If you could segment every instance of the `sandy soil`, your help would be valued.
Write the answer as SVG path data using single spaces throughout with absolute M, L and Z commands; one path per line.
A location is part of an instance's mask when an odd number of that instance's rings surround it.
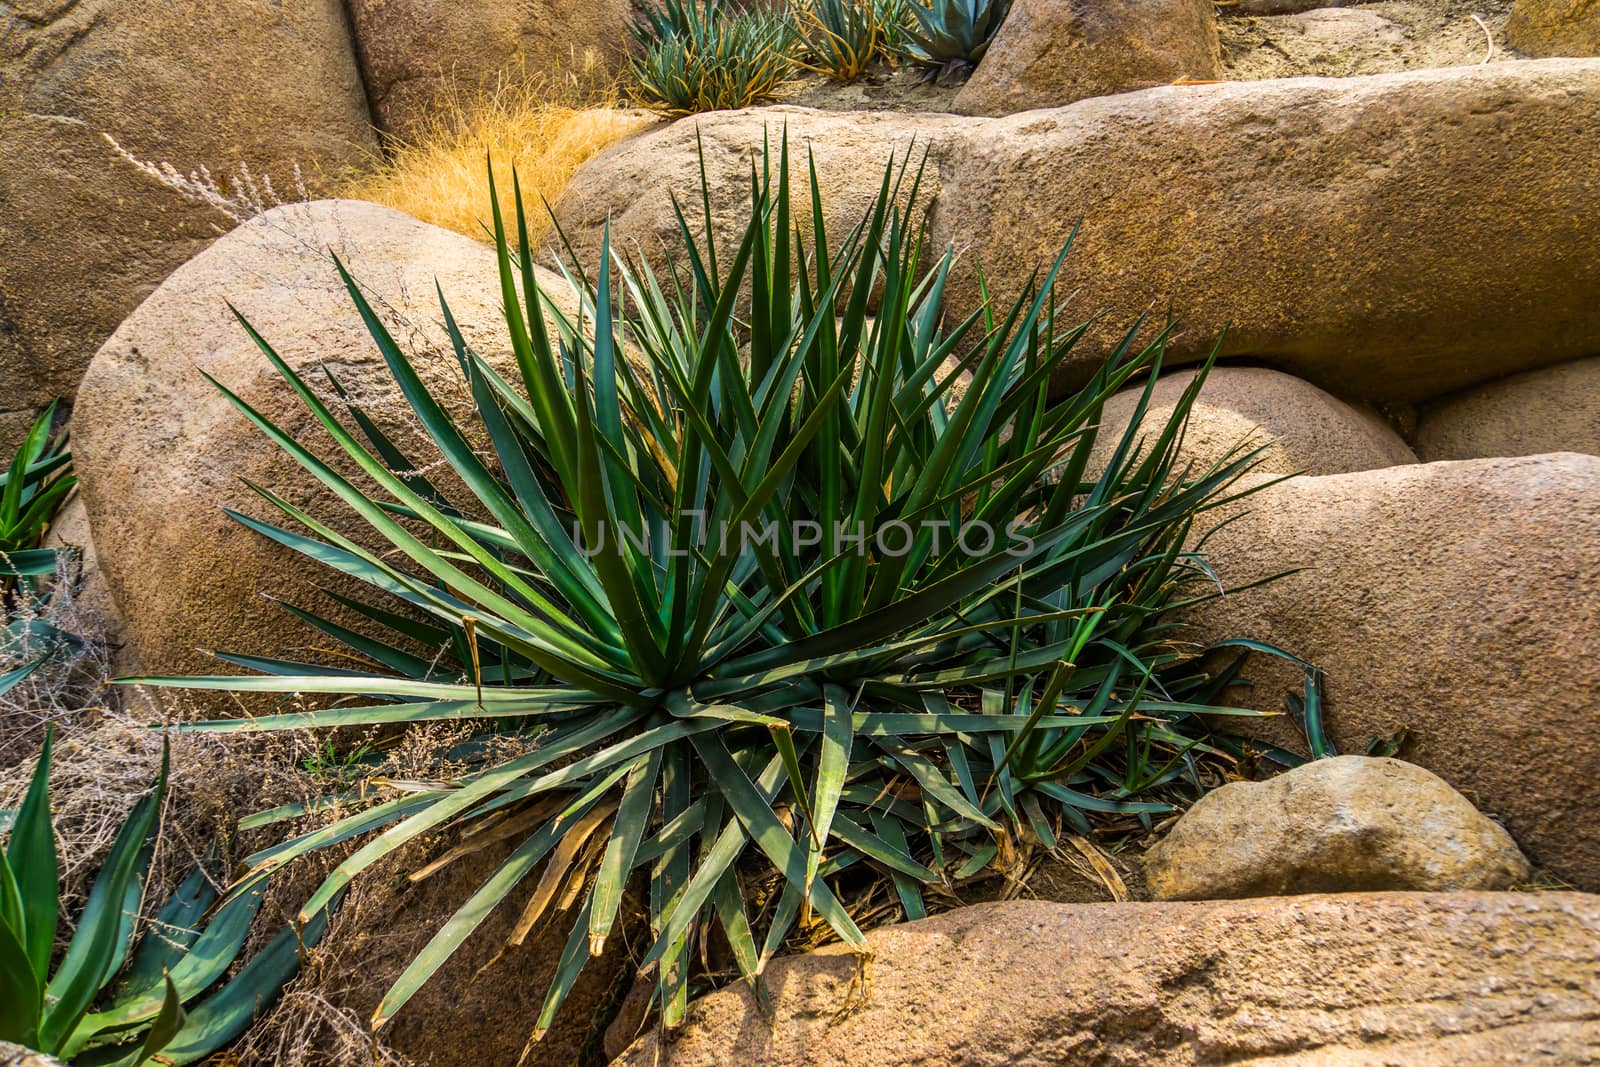
M 924 79 L 922 70 L 908 65 L 896 69 L 884 63 L 879 63 L 857 82 L 845 84 L 815 73 L 803 73 L 783 87 L 778 99 L 780 103 L 837 111 L 860 110 L 911 112 L 948 112 L 958 87 L 945 87 Z

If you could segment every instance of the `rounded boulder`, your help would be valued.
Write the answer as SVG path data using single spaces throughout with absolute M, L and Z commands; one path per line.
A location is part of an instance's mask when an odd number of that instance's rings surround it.
M 1241 447 L 1260 449 L 1254 470 L 1261 473 L 1322 475 L 1381 468 L 1417 462 L 1417 457 L 1392 428 L 1374 413 L 1347 404 L 1307 382 L 1270 369 L 1250 367 L 1214 367 L 1193 404 L 1184 434 L 1180 464 L 1192 462 L 1197 470 L 1204 470 Z M 1122 390 L 1106 402 L 1090 470 L 1101 470 L 1145 394 L 1142 386 Z M 1141 427 L 1152 437 L 1165 425 L 1192 380 L 1192 374 L 1179 372 L 1164 376 L 1155 384 Z
M 242 415 L 205 377 L 211 375 L 291 436 L 325 458 L 343 455 L 234 318 L 231 303 L 337 413 L 344 409 L 330 378 L 412 457 L 433 455 L 332 265 L 329 248 L 344 262 L 440 402 L 458 415 L 471 411 L 471 398 L 444 333 L 435 284 L 442 288 L 470 346 L 490 360 L 508 359 L 493 247 L 376 205 L 351 201 L 325 201 L 272 211 L 235 230 L 177 271 L 127 319 L 96 356 L 79 392 L 74 424 L 75 454 L 99 564 L 126 622 L 127 652 L 144 673 L 216 673 L 217 664 L 203 650 L 233 651 L 294 659 L 309 655 L 318 635 L 274 603 L 277 598 L 326 611 L 314 589 L 338 577 L 245 528 L 222 511 L 225 507 L 280 524 L 290 522 L 244 484 L 248 479 L 357 537 L 369 536 L 363 524 Z M 540 273 L 559 292 L 563 280 Z
M 1150 895 L 1159 900 L 1200 900 L 1331 892 L 1497 890 L 1527 882 L 1532 870 L 1508 834 L 1434 773 L 1400 760 L 1351 755 L 1315 760 L 1263 782 L 1233 781 L 1205 794 L 1144 857 Z
M 1569 362 L 1499 380 L 1452 395 L 1422 408 L 1414 440 L 1418 454 L 1426 461 L 1521 456 L 1563 451 L 1600 455 L 1600 357 Z
M 1016 0 L 968 82 L 955 97 L 954 109 L 963 114 L 998 115 L 1062 105 L 1080 100 L 1188 80 L 1214 80 L 1222 77 L 1219 43 L 1212 0 Z

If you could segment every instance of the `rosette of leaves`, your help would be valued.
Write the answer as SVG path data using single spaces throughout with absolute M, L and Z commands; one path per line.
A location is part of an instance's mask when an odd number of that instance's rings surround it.
M 926 6 L 919 0 L 913 0 L 907 6 L 916 23 L 908 32 L 907 53 L 913 61 L 932 71 L 969 71 L 983 58 L 992 39 L 1009 13 L 1010 0 L 930 0 Z
M 7 845 L 0 857 L 0 1039 L 70 1060 L 77 1067 L 135 1067 L 158 1056 L 163 1063 L 181 1065 L 203 1060 L 239 1036 L 298 971 L 300 947 L 314 945 L 326 928 L 326 908 L 310 916 L 302 929 L 286 927 L 233 975 L 227 974 L 243 949 L 266 888 L 266 878 L 254 875 L 221 901 L 213 874 L 197 866 L 141 933 L 139 919 L 167 781 L 167 756 L 153 788 L 134 805 L 113 843 L 60 960 L 51 966 L 60 921 L 59 867 L 48 796 L 52 735 L 48 732 L 27 795 L 12 820 Z
M 533 739 L 532 751 L 408 788 L 273 854 L 271 863 L 366 834 L 304 906 L 311 917 L 373 865 L 423 834 L 472 832 L 427 872 L 492 840 L 518 845 L 442 928 L 383 999 L 374 1023 L 390 1019 L 496 906 L 521 907 L 518 938 L 540 921 L 561 921 L 570 932 L 534 1035 L 544 1032 L 588 959 L 608 943 L 632 879 L 640 879 L 650 935 L 638 966 L 652 970 L 665 1023 L 682 1019 L 692 967 L 708 937 L 725 939 L 739 973 L 752 980 L 802 921 L 859 946 L 861 894 L 887 889 L 907 917 L 926 913 L 926 889 L 982 872 L 1006 846 L 1169 813 L 1203 789 L 1202 765 L 1224 757 L 1206 738 L 1220 680 L 1200 672 L 1167 613 L 1217 589 L 1190 543 L 1207 511 L 1235 499 L 1253 456 L 1241 452 L 1203 470 L 1180 466 L 1178 444 L 1203 371 L 1165 422 L 1119 434 L 1101 469 L 1089 469 L 1105 399 L 1161 366 L 1163 338 L 1142 346 L 1137 323 L 1085 387 L 1053 400 L 1051 388 L 1087 327 L 1059 323 L 1051 296 L 1060 258 L 1017 299 L 956 314 L 945 306 L 953 254 L 925 263 L 917 169 L 891 163 L 871 207 L 848 233 L 828 233 L 821 189 L 810 175 L 810 236 L 798 236 L 786 148 L 752 174 L 751 212 L 735 247 L 716 247 L 707 190 L 700 221 L 679 210 L 683 258 L 665 270 L 604 250 L 590 273 L 566 269 L 582 313 L 566 315 L 535 272 L 523 217 L 493 220 L 511 365 L 499 367 L 466 345 L 441 293 L 441 318 L 478 411 L 460 422 L 434 398 L 357 283 L 339 268 L 351 298 L 430 441 L 430 455 L 409 455 L 369 424 L 353 428 L 246 323 L 242 324 L 336 443 L 338 468 L 230 392 L 237 408 L 343 503 L 337 515 L 313 515 L 266 486 L 256 490 L 288 520 L 283 526 L 236 514 L 250 529 L 371 590 L 371 601 L 340 598 L 372 624 L 362 633 L 300 611 L 368 663 L 356 670 L 229 655 L 255 675 L 140 679 L 153 684 L 336 698 L 328 706 L 184 727 L 215 731 L 366 727 L 464 719 Z M 435 451 L 452 469 L 456 493 L 418 477 Z M 344 534 L 354 516 L 371 530 L 367 543 Z M 433 667 L 441 649 L 464 669 Z
M 661 8 L 646 4 L 644 14 L 630 27 L 640 52 L 632 61 L 633 93 L 644 105 L 680 114 L 747 107 L 768 99 L 793 70 L 794 27 L 787 15 L 757 8 L 743 11 L 713 2 L 666 0 Z
M 905 0 L 801 0 L 793 6 L 796 31 L 807 58 L 799 64 L 842 82 L 852 81 L 862 76 L 874 61 L 891 59 L 904 44 Z

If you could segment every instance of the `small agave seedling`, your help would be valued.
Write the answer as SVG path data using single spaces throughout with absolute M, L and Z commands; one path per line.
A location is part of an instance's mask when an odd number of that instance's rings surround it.
M 287 927 L 230 978 L 225 975 L 242 950 L 265 891 L 265 878 L 254 878 L 221 901 L 208 872 L 198 867 L 175 891 L 141 936 L 136 936 L 146 874 L 151 862 L 168 771 L 167 756 L 153 788 L 135 804 L 112 845 L 67 947 L 52 972 L 51 962 L 60 920 L 58 859 L 47 792 L 53 733 L 48 733 L 25 799 L 12 821 L 9 840 L 0 858 L 0 1039 L 70 1060 L 77 1067 L 136 1067 L 158 1055 L 163 1063 L 181 1065 L 203 1060 L 240 1035 L 298 970 L 300 946 L 314 945 L 326 927 L 326 911 L 320 912 L 299 932 Z

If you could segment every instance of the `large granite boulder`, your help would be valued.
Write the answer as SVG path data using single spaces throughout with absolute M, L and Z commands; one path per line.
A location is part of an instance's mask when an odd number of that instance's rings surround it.
M 1316 760 L 1262 782 L 1235 780 L 1204 795 L 1145 855 L 1145 874 L 1151 896 L 1159 900 L 1199 900 L 1311 893 L 1400 890 L 1440 891 L 1505 889 L 1528 881 L 1531 868 L 1507 833 L 1438 776 L 1401 760 L 1348 755 Z
M 1425 461 L 1518 456 L 1563 451 L 1600 455 L 1600 356 L 1565 363 L 1505 378 L 1453 394 L 1423 407 L 1414 437 L 1418 453 Z
M 1557 454 L 1523 458 L 1422 464 L 1284 482 L 1244 500 L 1245 515 L 1221 528 L 1206 544 L 1207 559 L 1229 589 L 1297 567 L 1273 583 L 1216 598 L 1194 613 L 1196 641 L 1248 635 L 1313 661 L 1326 671 L 1326 727 L 1339 752 L 1358 753 L 1374 738 L 1410 729 L 1406 759 L 1432 770 L 1502 823 L 1535 864 L 1580 888 L 1600 887 L 1600 794 L 1590 786 L 1600 771 L 1600 475 L 1600 457 Z M 1282 713 L 1285 692 L 1300 690 L 1304 670 L 1257 654 L 1244 672 L 1254 685 L 1229 692 L 1229 702 Z M 1230 718 L 1222 725 L 1305 751 L 1296 726 L 1281 716 L 1271 719 Z
M 716 189 L 719 220 L 743 206 L 744 186 L 724 179 L 746 174 L 765 137 L 816 151 L 824 185 L 845 219 L 876 189 L 889 148 L 915 141 L 929 151 L 930 253 L 954 245 L 963 257 L 949 291 L 953 312 L 975 307 L 979 263 L 998 298 L 1008 299 L 1055 256 L 1080 220 L 1084 226 L 1057 285 L 1077 319 L 1102 311 L 1060 384 L 1081 380 L 1144 311 L 1179 320 L 1168 363 L 1203 358 L 1226 331 L 1222 350 L 1295 374 L 1347 400 L 1419 401 L 1517 372 L 1592 354 L 1600 326 L 1600 180 L 1573 131 L 1600 128 L 1600 60 L 1545 60 L 1334 79 L 1296 79 L 1157 88 L 992 119 L 830 113 L 791 108 L 697 116 L 621 143 L 583 167 L 557 206 L 557 216 L 585 250 L 595 248 L 608 216 L 618 238 L 651 247 L 675 240 L 669 191 L 691 206 L 698 194 L 698 133 Z
M 1427 70 L 1340 79 L 1292 79 L 1153 89 L 993 120 L 956 141 L 941 161 L 942 183 L 934 216 L 934 246 L 952 243 L 986 268 L 993 292 L 1009 296 L 1042 263 L 1048 263 L 1080 219 L 1084 227 L 1057 285 L 1083 314 L 1108 311 L 1081 350 L 1087 362 L 1113 345 L 1136 315 L 1148 309 L 1178 319 L 1173 359 L 1201 359 L 1226 331 L 1223 354 L 1250 355 L 1349 399 L 1414 400 L 1591 352 L 1600 326 L 1600 179 L 1573 130 L 1600 128 L 1600 62 L 1569 60 Z M 964 273 L 952 299 L 963 308 L 976 301 L 976 279 Z
M 282 197 L 294 200 L 296 166 L 313 194 L 376 149 L 341 0 L 17 0 L 0 6 L 0 277 L 0 378 L 8 386 L 0 400 L 0 447 L 15 444 L 35 410 L 53 398 L 70 399 L 93 352 L 170 271 L 189 259 L 232 222 L 228 215 L 178 192 L 119 156 L 108 135 L 141 162 L 169 163 L 181 174 L 206 168 L 233 194 L 225 179 L 244 163 L 265 200 L 267 178 Z
M 1074 101 L 1187 80 L 1211 80 L 1223 77 L 1212 0 L 1016 0 L 970 79 L 954 99 L 954 110 L 965 114 L 998 115 L 1067 104 Z
M 761 1007 L 745 984 L 734 984 L 693 1003 L 683 1032 L 667 1047 L 647 1033 L 617 1063 L 628 1066 L 720 1067 L 724 1064 L 984 1067 L 1072 1063 L 1183 1067 L 1201 1063 L 1423 1067 L 1592 1062 L 1600 1046 L 1600 899 L 1584 894 L 1378 893 L 1191 903 L 1059 904 L 1025 900 L 975 906 L 870 933 L 864 957 L 839 944 L 772 963 L 765 974 L 772 1007 Z
M 245 478 L 337 522 L 348 511 L 239 413 L 203 375 L 212 375 L 289 433 L 327 456 L 335 447 L 233 318 L 229 301 L 336 407 L 339 403 L 320 368 L 332 368 L 345 391 L 403 445 L 421 434 L 324 251 L 332 248 L 364 287 L 442 403 L 461 413 L 472 404 L 444 334 L 434 284 L 440 284 L 469 342 L 489 359 L 507 352 L 492 247 L 383 207 L 354 201 L 324 201 L 272 211 L 236 229 L 172 275 L 118 330 L 98 353 L 80 389 L 74 427 L 75 453 L 100 567 L 127 621 L 124 635 L 131 658 L 143 672 L 215 672 L 217 664 L 199 650 L 214 649 L 296 658 L 317 642 L 315 634 L 272 601 L 316 601 L 312 585 L 328 583 L 332 575 L 254 534 L 222 513 L 225 506 L 279 522 L 282 518 L 241 482 Z M 542 274 L 559 291 L 563 280 Z

